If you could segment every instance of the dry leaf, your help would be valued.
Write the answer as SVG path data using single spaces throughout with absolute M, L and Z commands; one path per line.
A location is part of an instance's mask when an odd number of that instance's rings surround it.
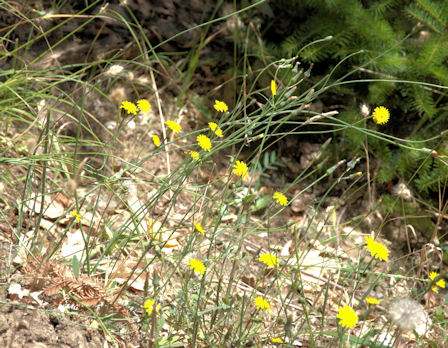
M 9 286 L 8 291 L 9 295 L 11 299 L 15 300 L 17 299 L 21 299 L 26 296 L 29 296 L 30 293 L 28 289 L 22 289 L 21 285 L 17 283 L 13 283 Z
M 60 193 L 56 195 L 45 195 L 44 199 L 42 204 L 42 196 L 39 194 L 33 194 L 30 199 L 26 201 L 24 207 L 26 212 L 33 212 L 39 214 L 42 208 L 43 203 L 43 216 L 50 219 L 56 219 L 60 217 L 65 215 L 66 209 L 69 205 L 69 199 Z

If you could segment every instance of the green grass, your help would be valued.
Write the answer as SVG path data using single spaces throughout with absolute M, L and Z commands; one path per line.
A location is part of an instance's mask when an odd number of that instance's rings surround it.
M 247 54 L 234 58 L 244 62 L 244 71 L 231 82 L 238 86 L 228 112 L 218 113 L 207 96 L 197 96 L 189 87 L 199 64 L 210 25 L 249 10 L 253 5 L 225 17 L 213 18 L 198 27 L 204 35 L 185 56 L 185 64 L 171 78 L 184 79 L 175 102 L 160 91 L 156 81 L 179 57 L 159 51 L 161 44 L 151 45 L 134 14 L 130 23 L 120 14 L 107 8 L 101 15 L 115 18 L 125 25 L 140 52 L 129 61 L 116 54 L 107 59 L 63 65 L 43 63 L 50 54 L 82 28 L 74 30 L 28 62 L 34 44 L 85 12 L 62 18 L 58 25 L 39 33 L 32 29 L 42 15 L 31 18 L 16 12 L 3 0 L 0 7 L 30 26 L 29 38 L 0 58 L 10 66 L 1 72 L 0 99 L 1 120 L 0 199 L 4 206 L 0 220 L 14 232 L 8 238 L 21 265 L 7 264 L 8 277 L 35 259 L 34 273 L 49 262 L 56 270 L 65 265 L 72 273 L 63 285 L 45 283 L 44 290 L 55 287 L 54 297 L 63 293 L 68 302 L 77 304 L 79 309 L 70 311 L 71 316 L 89 316 L 110 341 L 140 339 L 143 345 L 162 347 L 190 346 L 211 347 L 269 346 L 271 338 L 281 338 L 288 347 L 299 341 L 314 347 L 341 346 L 391 347 L 413 337 L 419 345 L 446 344 L 446 312 L 441 290 L 436 310 L 430 310 L 431 330 L 427 337 L 404 331 L 386 318 L 388 305 L 394 297 L 411 297 L 420 301 L 440 278 L 430 283 L 431 262 L 422 270 L 412 253 L 405 254 L 385 237 L 383 227 L 394 216 L 377 215 L 380 203 L 374 189 L 376 182 L 366 157 L 340 158 L 329 150 L 327 141 L 292 181 L 281 174 L 292 159 L 278 153 L 288 138 L 334 139 L 350 132 L 359 135 L 359 147 L 369 154 L 369 144 L 390 144 L 431 156 L 425 144 L 435 139 L 409 140 L 387 134 L 387 125 L 378 128 L 368 116 L 341 117 L 337 112 L 315 113 L 308 105 L 336 86 L 362 82 L 344 78 L 333 81 L 330 76 L 298 96 L 294 91 L 311 72 L 300 70 L 294 58 L 269 62 L 262 70 L 252 71 Z M 150 99 L 153 108 L 146 123 L 142 123 L 143 114 L 128 115 L 113 96 L 121 86 L 128 90 L 126 100 Z M 371 233 L 391 251 L 387 262 L 376 259 L 366 250 L 365 237 Z M 346 305 L 355 310 L 360 320 L 352 331 L 338 326 L 337 309 Z M 370 200 L 366 211 L 343 215 L 354 194 L 366 190 Z M 85 288 L 90 280 L 98 286 L 90 292 L 102 298 L 89 304 L 74 289 L 76 284 Z M 266 252 L 278 256 L 279 264 L 270 269 L 257 258 Z M 249 167 L 245 181 L 232 172 L 236 161 L 244 161 Z M 202 151 L 195 141 L 199 134 L 207 135 L 213 144 L 210 151 Z M 313 197 L 298 214 L 291 213 L 291 206 L 311 192 Z M 98 122 L 93 106 L 96 99 L 111 123 Z M 288 207 L 277 204 L 271 195 L 278 190 L 288 197 Z M 160 308 L 149 315 L 142 307 L 146 299 L 153 299 Z M 206 272 L 193 272 L 188 263 L 191 258 L 201 260 Z M 274 97 L 267 83 L 260 89 L 259 83 L 275 78 L 280 85 Z M 177 121 L 183 129 L 177 136 L 165 126 L 167 120 Z M 253 304 L 258 296 L 269 302 L 272 311 L 264 311 Z M 220 139 L 207 126 L 208 122 L 216 122 L 225 135 Z M 382 299 L 381 306 L 367 305 L 364 299 L 370 295 Z M 106 73 L 113 64 L 122 66 L 124 71 L 115 76 Z M 190 112 L 200 106 L 204 118 L 193 118 Z M 392 195 L 390 204 L 406 204 L 401 197 Z M 95 14 L 83 17 L 83 26 L 96 20 Z M 151 142 L 154 133 L 163 141 L 158 148 Z M 198 151 L 201 161 L 193 160 L 187 152 Z M 365 229 L 367 219 L 374 222 L 375 231 Z M 195 228 L 194 222 L 203 224 L 204 236 Z M 267 185 L 263 178 L 281 178 Z M 79 251 L 66 253 L 67 248 L 77 246 Z M 6 39 L 11 32 L 2 31 Z M 80 222 L 73 214 L 80 214 Z

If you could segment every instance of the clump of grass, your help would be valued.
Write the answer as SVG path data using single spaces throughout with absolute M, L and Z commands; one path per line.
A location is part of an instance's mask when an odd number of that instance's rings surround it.
M 128 336 L 154 346 L 258 346 L 280 344 L 294 346 L 301 342 L 317 347 L 348 342 L 354 346 L 385 346 L 406 338 L 402 331 L 414 329 L 413 325 L 392 326 L 383 315 L 385 309 L 379 303 L 402 291 L 413 292 L 426 282 L 443 289 L 442 276 L 432 274 L 429 279 L 420 279 L 417 270 L 402 269 L 397 263 L 399 256 L 389 251 L 380 228 L 372 234 L 356 230 L 362 215 L 345 222 L 337 216 L 345 209 L 328 200 L 342 182 L 349 188 L 370 189 L 372 181 L 359 164 L 360 158 L 332 159 L 324 156 L 325 145 L 292 181 L 278 181 L 263 190 L 256 184 L 264 155 L 270 147 L 288 137 L 342 133 L 349 130 L 399 146 L 412 147 L 414 143 L 384 134 L 381 128 L 366 128 L 363 123 L 372 121 L 385 127 L 392 116 L 384 105 L 377 108 L 361 122 L 349 123 L 338 118 L 336 110 L 324 113 L 310 111 L 309 104 L 328 89 L 345 81 L 339 80 L 331 84 L 326 80 L 300 95 L 293 94 L 307 73 L 300 71 L 295 58 L 272 62 L 260 71 L 250 73 L 254 83 L 231 104 L 220 100 L 208 100 L 212 123 L 190 118 L 183 110 L 166 114 L 168 101 L 159 94 L 154 73 L 163 63 L 163 54 L 142 47 L 151 45 L 137 34 L 145 32 L 137 22 L 127 26 L 141 51 L 135 60 L 123 61 L 118 57 L 102 62 L 105 68 L 92 75 L 85 73 L 97 66 L 98 62 L 49 68 L 44 71 L 27 71 L 24 65 L 6 73 L 2 88 L 2 138 L 13 142 L 2 162 L 7 164 L 0 174 L 10 193 L 19 186 L 17 205 L 0 214 L 14 232 L 10 237 L 24 265 L 28 257 L 39 260 L 38 255 L 70 266 L 76 279 L 82 275 L 96 280 L 108 295 L 104 306 L 78 306 L 87 309 L 110 338 L 118 340 Z M 100 139 L 91 128 L 91 112 L 84 107 L 92 90 L 106 96 L 121 83 L 129 84 L 138 91 L 136 99 L 119 100 L 107 128 L 108 140 Z M 319 192 L 302 216 L 287 220 L 292 205 L 313 189 Z M 114 80 L 125 70 L 132 74 L 148 73 L 152 82 L 137 86 L 133 80 Z M 64 134 L 57 129 L 54 114 L 78 127 L 75 134 Z M 286 70 L 285 78 L 256 90 L 256 81 L 266 76 L 276 76 Z M 417 335 L 420 343 L 443 339 L 435 330 Z M 77 87 L 86 86 L 75 100 L 61 85 L 71 82 Z M 80 236 L 77 249 L 68 255 L 60 251 L 76 235 Z M 60 200 L 61 210 L 49 219 L 49 212 Z M 36 140 L 31 148 L 25 148 L 30 133 Z M 26 52 L 18 49 L 10 53 L 17 59 Z M 10 217 L 16 211 L 18 223 L 13 226 Z M 399 312 L 396 301 L 392 306 L 391 313 Z M 437 328 L 443 328 L 447 321 L 439 320 Z M 46 107 L 38 109 L 42 99 Z

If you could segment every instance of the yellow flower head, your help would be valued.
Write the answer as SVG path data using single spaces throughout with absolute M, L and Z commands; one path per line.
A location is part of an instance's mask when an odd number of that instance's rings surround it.
M 445 280 L 442 278 L 441 277 L 431 288 L 431 290 L 436 293 L 438 293 L 438 288 L 436 287 L 445 288 Z M 429 274 L 429 278 L 432 280 L 433 280 L 440 275 L 440 274 L 436 272 L 432 272 Z
M 165 124 L 175 133 L 177 133 L 181 132 L 182 128 L 181 127 L 177 122 L 173 121 L 165 121 Z
M 282 193 L 280 192 L 276 192 L 273 194 L 273 198 L 277 201 L 275 202 L 278 203 L 283 206 L 286 206 L 288 203 L 286 196 Z
M 372 115 L 373 121 L 377 124 L 381 125 L 387 123 L 390 117 L 390 113 L 389 113 L 388 109 L 383 106 L 380 106 L 375 108 Z
M 365 298 L 365 301 L 370 304 L 376 304 L 374 305 L 380 304 L 380 301 L 377 299 L 372 297 L 369 297 Z
M 281 344 L 286 343 L 280 338 L 270 338 L 270 341 L 273 343 L 277 343 Z
M 120 107 L 120 109 L 124 109 L 128 114 L 131 114 L 136 115 L 138 110 L 136 105 L 134 103 L 127 101 L 123 101 Z
M 147 299 L 144 303 L 142 307 L 146 309 L 147 314 L 150 315 L 152 314 L 155 301 L 152 299 Z M 156 311 L 158 316 L 159 314 L 160 316 L 160 305 L 157 305 Z
M 195 229 L 198 231 L 203 235 L 205 234 L 204 231 L 203 227 L 201 223 L 198 223 L 194 222 Z
M 149 113 L 150 109 L 151 109 L 151 105 L 148 100 L 144 99 L 140 99 L 142 100 L 137 101 L 137 104 L 140 110 L 145 113 Z
M 278 257 L 272 254 L 267 253 L 265 254 L 261 254 L 258 260 L 261 262 L 265 263 L 268 267 L 272 267 L 273 268 L 278 266 Z
M 214 132 L 218 127 L 218 126 L 217 124 L 213 122 L 209 122 L 208 124 L 210 129 Z
M 266 300 L 259 296 L 254 299 L 254 303 L 257 308 L 264 311 L 269 312 L 271 311 L 270 303 Z
M 76 221 L 79 222 L 81 222 L 82 219 L 80 214 L 77 211 L 73 210 L 69 213 L 74 216 Z
M 198 145 L 205 151 L 210 151 L 212 145 L 210 140 L 206 135 L 200 134 L 202 135 L 198 135 L 197 138 Z
M 216 123 L 210 122 L 208 123 L 211 130 L 219 137 L 223 137 L 222 131 L 219 126 Z
M 274 94 L 274 97 L 277 93 L 277 85 L 275 81 L 273 80 L 271 80 L 271 90 L 273 96 Z
M 242 161 L 236 161 L 236 162 L 234 165 L 233 173 L 236 175 L 240 176 L 244 181 L 245 176 L 247 175 L 248 169 L 247 165 Z
M 198 152 L 194 151 L 191 151 L 185 154 L 189 154 L 192 159 L 196 161 L 201 162 L 200 156 Z
M 226 103 L 222 101 L 215 100 L 214 108 L 219 112 L 224 112 L 228 111 L 228 107 Z
M 188 264 L 193 271 L 197 273 L 204 274 L 206 269 L 205 265 L 199 260 L 197 259 L 192 259 L 194 258 L 190 259 Z
M 156 147 L 159 147 L 160 145 L 160 139 L 157 135 L 153 135 L 152 138 L 154 143 Z
M 358 321 L 358 317 L 353 309 L 346 305 L 347 306 L 341 307 L 339 307 L 339 312 L 337 316 L 337 318 L 341 319 L 338 324 L 346 328 L 353 329 L 356 325 Z
M 366 245 L 367 251 L 371 253 L 371 255 L 378 259 L 381 261 L 385 260 L 386 262 L 388 259 L 389 253 L 388 249 L 384 245 L 380 243 L 375 241 L 372 237 L 368 236 L 365 237 L 366 241 Z

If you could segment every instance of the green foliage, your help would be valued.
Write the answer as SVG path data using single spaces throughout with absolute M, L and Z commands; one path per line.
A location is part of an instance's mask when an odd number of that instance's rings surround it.
M 420 192 L 427 194 L 430 192 L 438 192 L 447 180 L 448 178 L 448 168 L 446 164 L 438 160 L 434 161 L 430 159 L 425 162 L 425 170 L 421 170 L 421 173 L 415 181 L 416 186 Z
M 270 53 L 279 58 L 298 55 L 303 62 L 318 63 L 321 67 L 328 66 L 326 73 L 335 65 L 335 61 L 349 57 L 339 68 L 340 74 L 352 71 L 354 66 L 364 68 L 359 71 L 361 78 L 418 81 L 424 81 L 447 85 L 448 71 L 445 60 L 448 50 L 448 42 L 445 28 L 448 26 L 448 4 L 443 1 L 422 1 L 416 2 L 405 0 L 362 1 L 358 0 L 348 1 L 309 1 L 305 3 L 292 0 L 284 0 L 271 5 L 280 14 L 292 9 L 292 14 L 297 17 L 291 34 L 274 46 L 269 42 Z M 407 109 L 429 119 L 433 118 L 441 106 L 446 104 L 446 97 L 439 101 L 434 96 L 437 91 L 414 84 L 376 82 L 372 81 L 368 86 L 368 93 L 355 91 L 356 96 L 373 104 L 386 103 L 402 108 L 405 103 Z M 271 30 L 273 38 L 281 37 L 280 28 L 285 27 L 274 22 Z M 406 99 L 404 104 L 401 99 L 399 104 L 392 98 L 401 94 Z M 328 36 L 332 36 L 331 40 L 315 42 Z M 408 16 L 401 16 L 404 11 Z
M 436 158 L 431 158 L 423 148 L 439 151 L 437 142 L 425 143 L 425 139 L 440 137 L 440 131 L 448 126 L 446 114 L 448 100 L 443 86 L 448 86 L 448 68 L 446 59 L 448 52 L 448 2 L 423 0 L 418 1 L 398 0 L 360 1 L 318 0 L 312 1 L 282 0 L 269 4 L 279 20 L 272 20 L 265 41 L 270 55 L 279 58 L 297 56 L 302 65 L 311 64 L 320 72 L 314 73 L 301 87 L 309 86 L 330 73 L 333 80 L 345 75 L 358 78 L 364 82 L 344 84 L 344 94 L 352 97 L 347 109 L 339 115 L 340 120 L 357 126 L 344 130 L 340 150 L 348 156 L 358 155 L 365 156 L 363 147 L 367 148 L 378 164 L 376 179 L 382 184 L 397 179 L 408 181 L 414 190 L 428 198 L 432 192 L 437 192 L 439 179 L 443 180 L 447 174 L 447 166 Z M 366 101 L 372 108 L 384 104 L 391 112 L 391 121 L 383 127 L 360 123 L 359 105 Z M 371 130 L 407 139 L 411 146 L 397 146 L 381 137 L 365 136 Z M 287 28 L 290 33 L 281 41 L 269 39 L 285 36 L 285 24 L 280 22 L 284 13 L 290 13 L 294 20 Z M 333 87 L 329 92 L 340 95 L 342 91 Z M 331 35 L 332 40 L 321 40 Z
M 282 163 L 277 161 L 276 158 L 276 153 L 277 152 L 274 151 L 270 152 L 264 152 L 263 156 L 262 161 L 258 162 L 257 164 L 257 168 L 263 176 L 268 177 L 270 176 L 265 172 L 270 170 L 274 170 L 274 171 L 279 169 L 279 167 L 283 167 L 286 166 Z

